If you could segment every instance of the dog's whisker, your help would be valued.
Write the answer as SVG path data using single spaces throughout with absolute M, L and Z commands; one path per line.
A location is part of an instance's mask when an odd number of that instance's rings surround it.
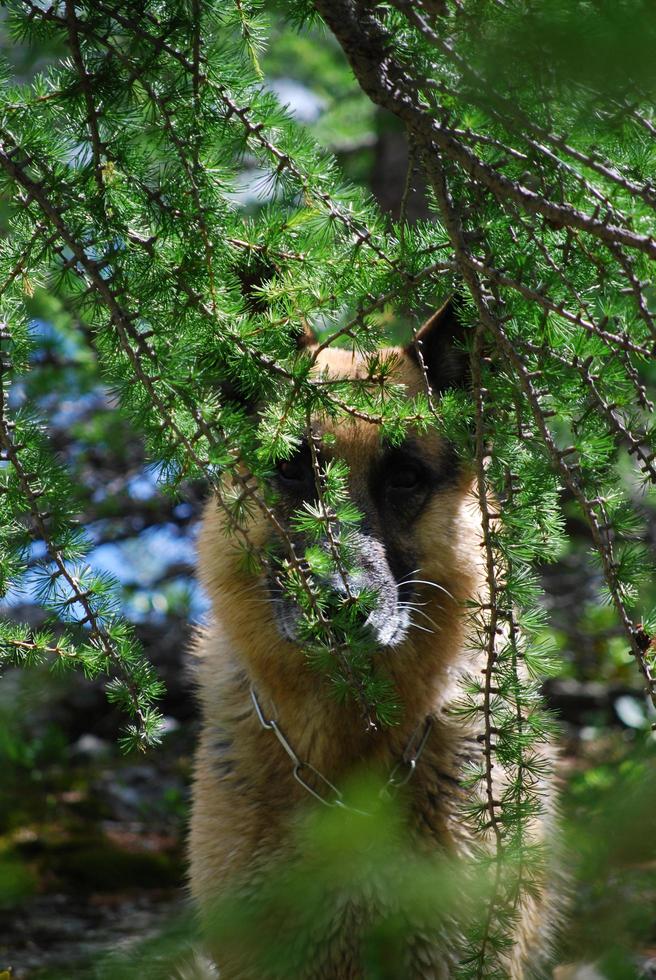
M 414 579 L 407 582 L 403 584 L 421 584 L 430 586 L 435 588 L 443 592 L 455 601 L 455 597 L 443 586 L 435 582 L 428 580 Z
M 254 591 L 258 589 L 266 588 L 266 581 L 257 581 L 251 585 L 240 590 L 240 594 L 247 594 Z
M 436 630 L 441 631 L 441 626 L 435 622 L 435 620 L 422 610 L 418 608 L 413 604 L 409 603 L 404 604 L 399 604 L 398 609 L 411 610 L 423 616 L 427 620 L 435 626 Z
M 434 630 L 422 626 L 411 620 L 410 624 L 412 628 L 420 630 L 426 632 L 430 634 L 434 634 Z
M 423 612 L 422 610 L 417 607 L 413 606 L 400 606 L 397 608 L 405 609 L 409 609 L 417 612 L 425 616 L 430 619 L 427 613 Z M 438 605 L 435 607 L 437 612 L 442 612 L 444 607 Z
M 436 621 L 421 609 L 416 609 L 415 612 L 416 612 L 424 617 L 434 626 L 435 626 L 436 630 L 441 631 L 441 626 L 435 622 Z

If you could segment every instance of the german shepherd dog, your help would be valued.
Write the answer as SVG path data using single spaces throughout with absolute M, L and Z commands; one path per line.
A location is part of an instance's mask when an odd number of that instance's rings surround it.
M 461 813 L 469 791 L 462 786 L 463 768 L 482 757 L 475 731 L 447 710 L 458 694 L 458 674 L 482 670 L 483 652 L 473 652 L 465 601 L 486 596 L 481 524 L 472 472 L 435 431 L 409 433 L 402 446 L 386 447 L 376 423 L 351 417 L 337 425 L 326 419 L 314 420 L 319 431 L 332 433 L 328 452 L 348 462 L 351 497 L 363 519 L 353 538 L 360 581 L 377 595 L 367 622 L 378 662 L 394 684 L 404 710 L 399 724 L 366 732 L 360 711 L 333 698 L 328 681 L 309 665 L 297 633 L 298 609 L 264 576 L 257 580 L 245 573 L 238 548 L 226 537 L 222 513 L 214 500 L 207 504 L 199 540 L 199 573 L 212 602 L 212 621 L 196 638 L 197 675 L 202 712 L 202 733 L 196 759 L 190 842 L 192 897 L 207 925 L 207 945 L 222 980 L 255 980 L 289 975 L 258 966 L 248 942 L 237 944 L 212 940 L 211 910 L 222 897 L 258 889 L 267 872 L 285 859 L 303 859 L 295 830 L 300 814 L 314 801 L 294 775 L 294 757 L 302 762 L 313 789 L 325 797 L 357 771 L 391 772 L 420 732 L 424 744 L 405 788 L 407 836 L 418 854 L 437 852 L 465 863 L 472 851 L 473 835 Z M 462 332 L 451 300 L 421 328 L 413 345 L 381 352 L 394 356 L 394 381 L 404 385 L 409 397 L 424 390 L 427 375 L 434 394 L 465 383 L 468 358 L 454 339 Z M 298 976 L 314 980 L 352 980 L 371 976 L 363 959 L 363 922 L 368 913 L 337 899 L 324 934 L 318 934 Z M 503 971 L 512 979 L 537 975 L 552 931 L 555 904 L 548 885 L 533 885 L 530 896 L 519 902 Z M 456 943 L 443 931 L 430 935 L 409 925 L 390 976 L 403 980 L 453 977 L 457 969 Z M 279 519 L 284 522 L 303 501 L 314 498 L 314 475 L 307 447 L 301 446 L 295 456 L 278 466 Z M 317 356 L 317 369 L 335 377 L 366 378 L 366 361 L 350 351 L 328 347 Z M 547 815 L 536 820 L 535 839 L 550 844 L 554 788 L 543 786 Z M 265 546 L 273 534 L 267 517 L 254 516 L 247 531 L 254 546 Z M 273 718 L 293 756 L 265 725 Z M 412 624 L 413 606 L 424 614 L 427 631 Z

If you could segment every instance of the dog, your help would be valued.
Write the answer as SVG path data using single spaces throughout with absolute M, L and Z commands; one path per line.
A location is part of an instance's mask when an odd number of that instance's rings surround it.
M 435 431 L 409 431 L 402 445 L 387 446 L 376 423 L 353 416 L 336 424 L 326 417 L 312 420 L 318 434 L 331 437 L 322 455 L 341 458 L 348 464 L 350 497 L 362 517 L 351 539 L 358 573 L 353 587 L 370 589 L 376 597 L 364 623 L 381 668 L 391 681 L 403 708 L 397 725 L 366 728 L 356 704 L 344 704 L 332 696 L 329 682 L 307 662 L 295 604 L 266 573 L 255 579 L 244 570 L 240 551 L 225 533 L 225 517 L 214 499 L 207 504 L 199 537 L 199 574 L 212 603 L 212 622 L 197 636 L 195 650 L 203 726 L 196 758 L 190 838 L 190 889 L 205 926 L 208 949 L 223 980 L 300 976 L 313 980 L 354 980 L 372 975 L 412 980 L 455 977 L 458 966 L 458 926 L 416 930 L 409 921 L 387 972 L 368 974 L 362 948 L 372 911 L 338 896 L 325 896 L 335 907 L 318 928 L 293 975 L 262 965 L 254 952 L 257 942 L 230 943 L 213 936 L 212 910 L 219 901 L 256 895 L 267 875 L 304 856 L 297 831 L 299 815 L 321 802 L 343 804 L 342 789 L 354 772 L 400 773 L 405 804 L 408 841 L 418 854 L 438 853 L 465 864 L 476 846 L 475 835 L 461 814 L 470 793 L 462 779 L 465 768 L 482 757 L 475 729 L 449 713 L 462 671 L 480 672 L 485 654 L 472 649 L 466 602 L 485 599 L 486 581 L 480 512 L 472 469 L 458 458 L 447 439 Z M 462 325 L 452 299 L 430 317 L 407 348 L 387 348 L 380 355 L 393 363 L 392 379 L 413 396 L 429 385 L 432 395 L 467 385 L 468 357 L 461 347 Z M 514 979 L 538 974 L 556 918 L 553 887 L 534 881 L 531 893 L 517 904 L 512 944 L 502 955 L 504 973 Z M 304 444 L 276 469 L 277 521 L 293 535 L 291 514 L 315 495 L 311 447 Z M 327 347 L 318 353 L 315 369 L 335 378 L 367 378 L 366 360 L 348 349 Z M 555 785 L 544 777 L 545 814 L 530 829 L 536 841 L 548 842 L 554 835 Z M 257 512 L 249 518 L 248 536 L 255 548 L 265 548 L 277 534 L 265 516 Z

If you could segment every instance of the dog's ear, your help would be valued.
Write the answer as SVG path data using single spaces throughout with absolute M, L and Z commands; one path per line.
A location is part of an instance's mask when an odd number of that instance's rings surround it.
M 463 347 L 466 330 L 462 322 L 462 300 L 456 295 L 449 298 L 421 327 L 412 342 L 405 347 L 405 354 L 421 368 L 425 367 L 431 388 L 436 395 L 452 387 L 466 387 L 471 383 L 468 353 Z

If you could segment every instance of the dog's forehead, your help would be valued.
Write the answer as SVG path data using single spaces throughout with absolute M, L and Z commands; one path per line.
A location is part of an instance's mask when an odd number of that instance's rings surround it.
M 327 347 L 317 354 L 313 369 L 313 373 L 322 375 L 326 374 L 333 378 L 363 378 L 367 376 L 367 361 L 359 352 L 342 348 Z
M 384 453 L 385 449 L 381 439 L 380 426 L 376 421 L 370 421 L 354 415 L 335 422 L 327 418 L 317 419 L 315 425 L 317 433 L 329 433 L 332 437 L 332 454 L 344 458 L 351 467 L 361 468 L 365 462 L 370 462 Z M 369 364 L 367 358 L 357 352 L 341 348 L 325 348 L 316 358 L 314 372 L 332 378 L 364 380 L 369 376 Z M 410 398 L 422 389 L 423 379 L 420 371 L 402 348 L 390 347 L 379 351 L 381 359 L 392 361 L 390 376 L 394 383 L 404 385 Z M 441 441 L 434 431 L 417 438 L 428 453 L 439 451 Z
M 349 349 L 328 347 L 320 351 L 316 358 L 313 370 L 314 374 L 326 374 L 332 378 L 363 380 L 369 376 L 370 371 L 368 358 L 358 352 Z M 403 349 L 399 347 L 387 347 L 378 352 L 379 358 L 391 367 L 391 376 L 395 382 L 405 384 L 409 390 L 409 394 L 414 393 L 421 380 L 421 373 Z

